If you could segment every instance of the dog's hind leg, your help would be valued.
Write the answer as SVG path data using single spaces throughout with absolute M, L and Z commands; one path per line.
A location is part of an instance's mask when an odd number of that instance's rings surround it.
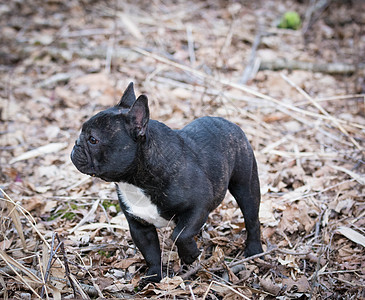
M 251 175 L 249 179 L 240 171 L 234 173 L 229 183 L 229 190 L 230 192 L 236 200 L 243 214 L 247 233 L 246 246 L 244 254 L 247 257 L 263 252 L 260 239 L 260 224 L 258 216 L 259 215 L 260 195 L 260 189 L 256 161 L 254 160 L 253 162 Z

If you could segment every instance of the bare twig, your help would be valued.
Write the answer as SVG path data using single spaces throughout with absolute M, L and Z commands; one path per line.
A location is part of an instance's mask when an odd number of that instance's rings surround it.
M 250 78 L 254 77 L 255 74 L 258 70 L 261 63 L 257 63 L 258 61 L 256 55 L 257 50 L 261 42 L 262 34 L 262 26 L 260 23 L 258 26 L 258 30 L 255 37 L 254 41 L 252 45 L 250 56 L 248 63 L 239 82 L 241 84 L 246 84 L 246 83 Z
M 59 243 L 60 249 L 61 247 L 61 252 L 63 256 L 63 260 L 65 268 L 66 276 L 67 277 L 72 288 L 74 293 L 74 297 L 76 298 L 76 289 L 73 280 L 72 280 L 70 275 L 71 273 L 69 268 L 68 261 L 66 255 L 65 249 L 64 248 L 64 244 L 60 239 L 57 233 L 55 233 L 55 235 Z
M 203 268 L 203 267 L 200 262 L 196 265 L 196 266 L 192 268 L 183 274 L 181 276 L 183 280 L 184 278 L 184 280 L 195 274 Z
M 188 50 L 190 59 L 190 63 L 193 67 L 195 65 L 196 61 L 194 47 L 194 40 L 192 32 L 192 26 L 191 24 L 187 24 L 186 29 L 188 45 Z
M 45 275 L 44 276 L 44 284 L 41 291 L 41 297 L 42 299 L 45 291 L 45 284 L 47 283 L 50 272 L 52 265 L 55 261 L 54 258 L 58 250 L 61 245 L 61 243 L 58 244 L 56 248 L 54 248 L 55 237 L 56 233 L 53 233 L 51 247 L 51 251 L 47 266 Z
M 286 81 L 292 86 L 302 95 L 312 103 L 318 110 L 332 121 L 339 129 L 342 133 L 346 135 L 355 146 L 360 150 L 362 150 L 362 148 L 356 141 L 353 137 L 349 135 L 345 128 L 339 123 L 338 119 L 330 115 L 322 106 L 306 93 L 303 89 L 298 86 L 285 75 L 285 74 L 281 73 L 281 75 L 284 79 Z
M 314 291 L 314 289 L 316 285 L 318 278 L 318 274 L 320 270 L 321 265 L 320 263 L 322 254 L 323 254 L 323 245 L 321 251 L 322 252 L 318 256 L 317 262 L 316 265 L 316 269 L 313 275 L 312 276 L 312 282 L 311 286 L 310 295 L 309 299 L 312 299 Z
M 310 5 L 305 14 L 304 25 L 303 23 L 302 34 L 306 34 L 312 25 L 317 21 L 319 17 L 325 10 L 330 4 L 332 0 L 310 0 Z

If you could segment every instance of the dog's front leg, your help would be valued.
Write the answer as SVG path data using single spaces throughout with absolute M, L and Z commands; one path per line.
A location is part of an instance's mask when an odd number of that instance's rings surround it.
M 207 219 L 209 212 L 207 211 L 194 209 L 196 210 L 187 212 L 177 218 L 177 223 L 172 235 L 172 238 L 175 242 L 178 249 L 179 256 L 183 263 L 190 264 L 194 262 L 196 258 L 200 255 L 200 251 L 198 248 L 194 238 L 197 235 Z
M 148 267 L 147 275 L 146 281 L 159 282 L 162 278 L 161 252 L 157 232 L 155 226 L 146 223 L 142 223 L 137 220 L 133 217 L 126 214 L 127 219 L 129 224 L 130 232 L 133 240 L 136 245 L 141 252 L 145 260 Z

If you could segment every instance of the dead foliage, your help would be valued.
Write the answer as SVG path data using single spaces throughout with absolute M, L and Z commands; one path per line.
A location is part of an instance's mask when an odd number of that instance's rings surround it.
M 61 1 L 19 0 L 0 3 L 0 139 L 0 183 L 1 187 L 0 270 L 1 298 L 113 298 L 222 299 L 323 299 L 359 299 L 365 296 L 365 262 L 364 143 L 365 133 L 364 110 L 364 41 L 365 7 L 361 1 L 181 1 L 101 1 L 83 0 Z M 180 128 L 195 118 L 205 115 L 223 116 L 240 125 L 249 137 L 258 159 L 262 193 L 261 218 L 265 257 L 243 258 L 244 221 L 230 194 L 222 205 L 211 214 L 198 239 L 202 254 L 199 261 L 190 266 L 181 266 L 168 227 L 159 231 L 167 277 L 159 284 L 150 284 L 140 290 L 137 285 L 144 273 L 144 261 L 132 242 L 125 219 L 119 210 L 113 185 L 81 175 L 71 164 L 69 154 L 82 123 L 97 111 L 114 104 L 130 80 L 135 82 L 137 92 L 148 94 L 152 116 L 174 128 Z M 303 31 L 276 29 L 277 20 L 288 10 L 297 11 L 303 18 Z M 357 66 L 345 75 L 327 74 L 326 69 L 307 66 L 334 63 Z M 289 71 L 285 61 L 304 61 L 307 69 Z M 280 61 L 283 71 L 267 70 L 267 62 L 260 68 L 260 61 Z M 318 2 L 323 6 L 312 6 Z

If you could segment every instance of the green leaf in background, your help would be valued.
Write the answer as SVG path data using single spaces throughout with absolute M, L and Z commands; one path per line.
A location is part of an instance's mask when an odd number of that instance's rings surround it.
M 301 19 L 298 13 L 293 11 L 287 11 L 282 17 L 278 26 L 278 28 L 292 29 L 295 30 L 299 29 L 301 25 Z

